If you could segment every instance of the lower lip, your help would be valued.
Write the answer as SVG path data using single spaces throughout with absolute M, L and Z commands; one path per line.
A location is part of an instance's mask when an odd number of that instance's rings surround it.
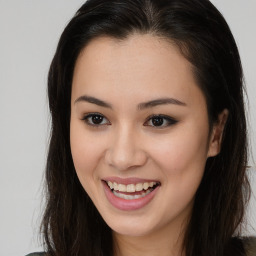
M 110 203 L 116 208 L 120 210 L 129 211 L 136 210 L 144 207 L 145 206 L 153 199 L 157 192 L 160 186 L 158 186 L 151 192 L 147 195 L 141 198 L 136 199 L 128 200 L 115 196 L 108 186 L 105 181 L 101 181 L 103 182 L 104 191 L 107 198 Z

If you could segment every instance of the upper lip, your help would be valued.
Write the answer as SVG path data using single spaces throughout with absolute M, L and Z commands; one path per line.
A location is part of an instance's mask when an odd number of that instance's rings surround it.
M 102 181 L 109 182 L 107 181 L 116 182 L 118 184 L 122 184 L 126 185 L 133 184 L 143 183 L 150 182 L 157 182 L 159 184 L 161 183 L 157 180 L 153 179 L 146 179 L 134 177 L 127 178 L 113 177 L 107 177 L 101 180 L 104 180 Z

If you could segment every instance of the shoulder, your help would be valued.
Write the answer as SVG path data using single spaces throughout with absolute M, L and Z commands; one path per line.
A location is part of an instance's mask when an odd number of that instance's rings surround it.
M 256 237 L 247 237 L 243 239 L 243 242 L 246 253 L 246 256 L 255 256 L 256 254 Z
M 25 256 L 46 256 L 46 253 L 42 252 L 37 252 L 35 253 L 31 253 Z

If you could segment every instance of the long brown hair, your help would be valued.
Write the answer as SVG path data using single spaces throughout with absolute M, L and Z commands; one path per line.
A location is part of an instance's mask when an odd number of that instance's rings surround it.
M 169 40 L 177 45 L 183 55 L 193 66 L 193 71 L 198 83 L 206 98 L 210 125 L 216 121 L 219 113 L 225 108 L 229 109 L 229 114 L 223 138 L 221 151 L 219 155 L 207 160 L 204 176 L 196 194 L 193 211 L 186 233 L 183 245 L 186 256 L 200 256 L 243 255 L 243 248 L 237 239 L 231 237 L 239 235 L 238 228 L 243 219 L 245 206 L 249 198 L 250 189 L 246 174 L 247 156 L 247 135 L 243 93 L 243 75 L 240 58 L 236 44 L 228 25 L 218 10 L 207 0 L 88 0 L 77 12 L 66 27 L 60 38 L 58 46 L 49 71 L 48 82 L 49 105 L 52 118 L 52 129 L 46 169 L 46 207 L 42 223 L 42 229 L 47 253 L 51 255 L 68 256 L 76 255 L 103 256 L 112 255 L 112 235 L 111 230 L 103 220 L 77 178 L 71 155 L 69 137 L 71 88 L 74 67 L 77 58 L 82 49 L 93 39 L 105 35 L 123 40 L 134 32 L 142 34 L 148 33 Z

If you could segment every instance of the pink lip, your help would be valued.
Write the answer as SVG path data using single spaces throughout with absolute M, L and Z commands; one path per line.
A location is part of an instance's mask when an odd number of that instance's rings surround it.
M 150 182 L 156 182 L 161 183 L 155 180 L 145 179 L 144 179 L 132 177 L 131 178 L 127 178 L 111 177 L 107 177 L 102 180 L 107 181 L 115 182 L 119 184 L 123 184 L 125 185 L 141 183 Z
M 135 210 L 139 209 L 145 206 L 153 199 L 157 192 L 160 186 L 158 186 L 151 192 L 147 195 L 143 197 L 138 199 L 128 200 L 120 198 L 114 195 L 105 181 L 102 181 L 102 182 L 104 189 L 105 194 L 109 202 L 116 208 L 120 210 L 128 211 Z M 127 183 L 121 183 L 125 180 L 121 181 L 119 178 L 119 183 L 124 184 L 129 184 L 140 183 L 142 180 L 138 181 L 138 179 L 137 178 L 135 183 L 133 179 L 132 182 L 128 178 L 129 182 L 126 179 Z M 143 183 L 144 182 L 148 182 L 144 180 L 143 178 Z M 114 181 L 117 181 L 115 177 Z M 107 179 L 109 180 L 107 181 L 113 181 L 111 180 Z

